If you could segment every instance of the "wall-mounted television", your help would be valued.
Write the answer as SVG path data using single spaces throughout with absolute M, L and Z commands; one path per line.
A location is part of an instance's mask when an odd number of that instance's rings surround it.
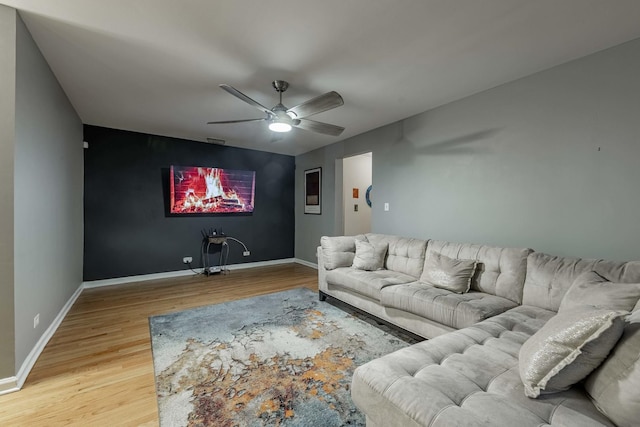
M 170 214 L 206 214 L 229 213 L 251 213 L 254 209 L 255 179 L 255 171 L 234 170 L 210 167 L 198 167 L 170 166 Z

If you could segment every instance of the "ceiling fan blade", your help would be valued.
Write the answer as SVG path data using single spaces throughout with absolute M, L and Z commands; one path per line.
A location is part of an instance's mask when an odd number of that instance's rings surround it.
M 269 120 L 266 118 L 260 118 L 258 119 L 245 119 L 235 120 L 219 121 L 215 121 L 207 122 L 207 124 L 221 124 L 240 123 L 245 122 L 262 121 Z
M 264 112 L 269 115 L 273 114 L 271 110 L 239 91 L 231 86 L 224 84 L 218 86 L 227 92 L 243 101 Z
M 307 119 L 299 119 L 294 121 L 294 126 L 304 130 L 311 131 L 328 135 L 333 136 L 339 136 L 346 129 L 339 126 L 311 120 Z
M 287 111 L 295 119 L 299 119 L 307 117 L 332 109 L 340 106 L 344 104 L 343 98 L 335 91 L 331 91 L 300 104 L 289 109 Z

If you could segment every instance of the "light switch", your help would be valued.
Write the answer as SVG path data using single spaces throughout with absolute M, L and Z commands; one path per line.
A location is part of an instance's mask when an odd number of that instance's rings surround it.
M 384 211 L 389 211 L 389 203 L 384 203 Z

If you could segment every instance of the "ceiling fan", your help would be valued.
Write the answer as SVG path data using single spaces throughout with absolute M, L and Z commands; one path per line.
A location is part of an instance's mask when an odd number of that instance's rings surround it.
M 219 85 L 222 89 L 266 114 L 265 118 L 207 122 L 207 124 L 222 124 L 261 121 L 268 121 L 269 129 L 275 132 L 288 132 L 294 127 L 331 136 L 339 136 L 345 128 L 331 124 L 315 121 L 307 118 L 311 116 L 340 106 L 344 104 L 342 97 L 337 92 L 332 91 L 316 97 L 291 108 L 285 107 L 282 103 L 282 93 L 286 91 L 289 86 L 288 82 L 281 80 L 275 80 L 271 84 L 279 94 L 280 102 L 271 109 L 267 108 L 231 86 L 224 84 Z

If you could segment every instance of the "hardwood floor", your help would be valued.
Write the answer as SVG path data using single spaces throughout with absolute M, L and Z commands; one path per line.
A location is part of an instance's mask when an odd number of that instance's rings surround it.
M 89 289 L 83 291 L 42 353 L 26 381 L 22 390 L 0 397 L 0 426 L 158 426 L 158 417 L 148 320 L 150 316 L 305 286 L 317 292 L 317 271 L 295 263 L 277 266 L 231 271 L 228 275 L 202 276 L 170 279 Z

